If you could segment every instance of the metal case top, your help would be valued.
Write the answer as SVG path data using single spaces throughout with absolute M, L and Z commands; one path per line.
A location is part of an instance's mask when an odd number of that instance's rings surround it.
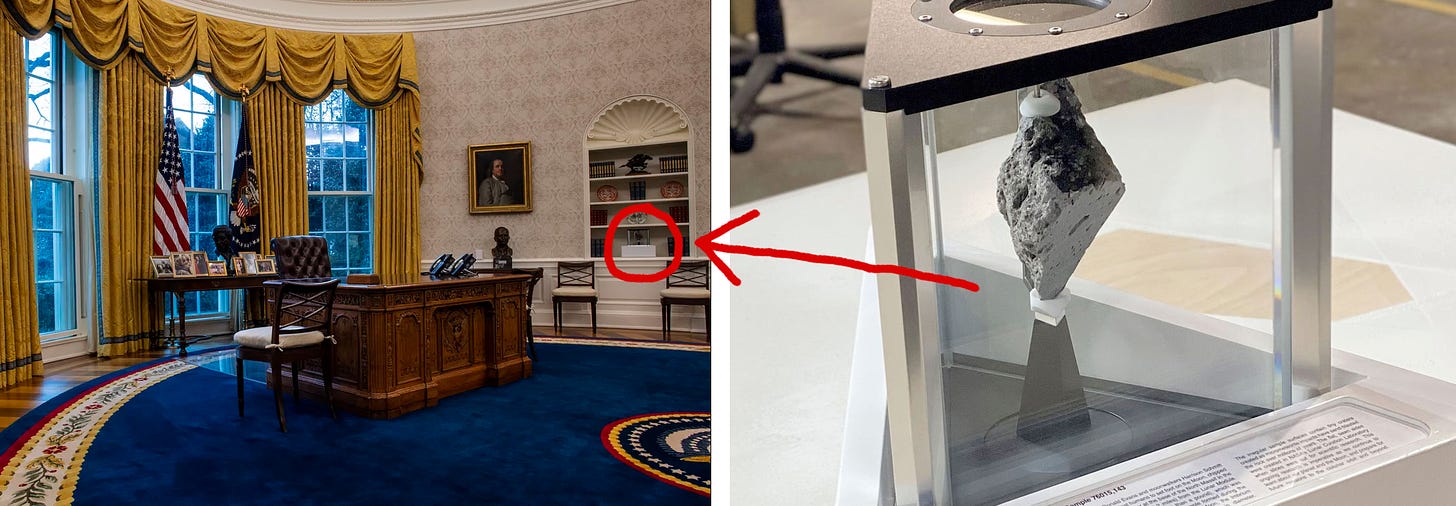
M 1266 30 L 1314 18 L 1319 11 L 1330 8 L 1332 0 L 1152 0 L 1145 8 L 1118 18 L 1112 5 L 1093 15 L 1099 22 L 1080 19 L 1015 27 L 1008 30 L 972 33 L 973 24 L 957 18 L 947 7 L 958 2 L 927 0 L 874 0 L 864 70 L 863 108 L 872 111 L 917 113 L 1065 77 L 1080 74 Z M 1115 22 L 1105 22 L 1108 14 L 1114 15 Z M 1039 33 L 1034 35 L 1022 34 L 1030 29 Z M 1055 30 L 1041 25 L 1058 25 Z

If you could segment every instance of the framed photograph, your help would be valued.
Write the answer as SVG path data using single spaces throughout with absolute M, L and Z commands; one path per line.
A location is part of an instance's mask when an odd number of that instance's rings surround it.
M 209 276 L 208 270 L 209 259 L 206 252 L 198 251 L 189 251 L 188 253 L 193 256 L 194 273 L 199 276 Z
M 227 265 L 225 261 L 209 261 L 207 265 L 208 276 L 227 276 Z
M 194 277 L 198 275 L 195 267 L 193 255 L 189 252 L 183 252 L 179 253 L 174 253 L 169 256 L 173 267 L 173 277 Z
M 151 267 L 153 272 L 154 278 L 168 278 L 173 277 L 173 266 L 169 256 L 150 256 Z
M 493 213 L 528 212 L 532 210 L 531 191 L 531 159 L 529 141 L 469 146 L 468 164 L 469 212 L 474 213 Z
M 246 273 L 244 262 L 242 256 L 235 256 L 231 259 L 232 263 L 233 271 L 234 275 L 245 275 Z
M 277 272 L 274 257 L 258 257 L 255 262 L 257 274 L 276 274 Z
M 239 254 L 243 264 L 243 270 L 238 272 L 242 274 L 257 274 L 257 263 L 258 255 L 253 252 L 243 252 Z

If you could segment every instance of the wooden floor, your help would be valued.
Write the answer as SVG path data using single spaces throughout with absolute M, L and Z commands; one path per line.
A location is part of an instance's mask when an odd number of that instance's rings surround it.
M 105 374 L 159 358 L 177 354 L 175 349 L 141 351 L 124 357 L 103 359 L 92 356 L 72 358 L 45 364 L 45 374 L 0 391 L 0 429 L 7 427 L 27 412 L 74 387 Z M 642 330 L 599 328 L 596 337 L 625 339 L 662 340 L 660 330 Z M 671 336 L 673 342 L 707 343 L 707 335 L 699 333 L 674 332 Z M 231 339 L 223 335 L 188 346 L 193 349 L 229 344 Z M 565 327 L 561 335 L 575 337 L 588 337 L 592 335 L 590 328 Z M 536 336 L 556 336 L 554 330 L 549 327 L 535 327 Z

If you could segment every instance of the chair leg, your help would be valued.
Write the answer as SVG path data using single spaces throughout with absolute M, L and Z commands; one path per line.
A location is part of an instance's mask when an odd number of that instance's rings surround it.
M 295 361 L 291 364 L 292 372 L 292 393 L 295 406 L 298 404 L 299 396 L 299 383 L 298 379 L 299 375 L 299 370 L 302 364 L 300 361 Z
M 553 329 L 557 336 L 561 336 L 561 303 L 557 300 L 553 300 Z
M 270 362 L 276 413 L 280 426 L 280 431 L 286 433 L 286 424 L 283 403 L 283 387 L 282 383 L 283 379 L 281 367 L 281 357 L 276 350 L 271 353 Z
M 705 312 L 705 333 L 707 341 L 710 345 L 711 341 L 711 302 L 704 304 Z
M 534 350 L 534 329 L 532 317 L 528 310 L 526 325 L 526 335 L 528 347 L 528 355 L 531 360 L 536 360 L 536 354 Z
M 664 301 L 661 305 L 662 323 L 662 337 L 664 341 L 669 341 L 670 317 L 669 315 L 670 311 L 670 304 Z
M 337 420 L 337 416 L 332 397 L 333 367 L 333 344 L 326 340 L 323 344 L 323 355 L 321 358 L 321 370 L 323 377 L 325 399 L 330 411 L 331 417 Z
M 237 392 L 238 412 L 240 417 L 244 417 L 244 360 L 241 355 L 237 355 L 235 361 L 235 365 L 237 385 Z
M 591 309 L 592 331 L 592 335 L 595 336 L 597 335 L 597 307 L 596 300 L 592 300 L 590 303 Z

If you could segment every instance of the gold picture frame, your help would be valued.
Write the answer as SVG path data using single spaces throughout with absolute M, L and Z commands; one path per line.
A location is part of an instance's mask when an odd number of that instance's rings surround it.
M 532 211 L 532 185 L 530 141 L 468 146 L 468 202 L 469 212 L 475 214 L 528 212 Z M 500 174 L 495 174 L 496 162 L 500 162 Z
M 259 256 L 256 261 L 257 274 L 277 274 L 276 264 L 276 260 L 274 256 Z
M 173 277 L 173 265 L 170 257 L 165 255 L 159 256 L 150 256 L 149 259 L 153 273 L 153 277 L 158 279 L 165 278 L 169 278 Z

